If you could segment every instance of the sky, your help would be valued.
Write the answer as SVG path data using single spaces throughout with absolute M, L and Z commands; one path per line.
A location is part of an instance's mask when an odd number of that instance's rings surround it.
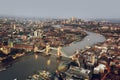
M 0 0 L 0 15 L 17 16 L 35 17 L 52 17 L 65 18 L 69 17 L 86 18 L 120 18 L 120 0 Z

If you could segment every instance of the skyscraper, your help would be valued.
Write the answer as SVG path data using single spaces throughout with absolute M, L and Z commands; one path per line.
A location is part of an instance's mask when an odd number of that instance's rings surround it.
M 38 35 L 37 29 L 35 32 L 34 30 L 34 37 L 37 37 Z
M 16 29 L 16 25 L 14 23 L 13 27 L 14 31 Z

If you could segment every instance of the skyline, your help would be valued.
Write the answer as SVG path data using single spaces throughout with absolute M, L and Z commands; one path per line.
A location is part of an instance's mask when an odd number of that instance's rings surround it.
M 46 0 L 22 0 L 18 1 L 14 0 L 10 1 L 4 0 L 5 1 L 0 0 L 0 15 L 14 16 L 23 17 L 21 16 L 30 17 L 45 17 L 62 18 L 74 17 L 81 18 L 88 18 L 86 19 L 95 18 L 120 18 L 120 11 L 118 9 L 120 6 L 119 4 L 120 2 L 119 0 L 114 1 L 112 0 L 111 1 L 107 0 L 99 0 L 101 1 L 93 0 L 89 1 L 85 0 L 74 0 L 76 1 L 70 0 L 72 1 L 66 0 L 59 0 L 61 1 L 53 0 L 48 1 Z

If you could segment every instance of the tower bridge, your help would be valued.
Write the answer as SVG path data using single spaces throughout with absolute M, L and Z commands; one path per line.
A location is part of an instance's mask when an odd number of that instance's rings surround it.
M 56 53 L 58 58 L 59 57 L 62 56 L 63 51 L 62 50 L 61 51 L 62 47 L 58 46 L 58 48 L 54 47 L 52 47 L 48 44 L 47 44 L 45 49 L 41 50 L 37 50 L 37 52 L 41 52 L 46 54 L 44 55 L 49 55 L 50 53 L 51 55 L 50 50 L 54 50 L 58 52 Z
M 56 47 L 52 47 L 48 44 L 47 44 L 45 49 L 41 50 L 37 50 L 37 52 L 41 52 L 45 54 L 46 55 L 52 54 L 50 52 L 50 50 L 55 50 L 57 52 L 54 54 L 58 56 L 56 57 L 64 56 L 66 55 L 62 53 L 66 53 L 62 50 L 62 47 L 60 46 Z M 79 51 L 81 50 L 76 50 L 75 54 L 71 56 L 68 57 L 71 58 L 78 54 L 83 54 L 90 49 L 85 49 L 83 50 Z

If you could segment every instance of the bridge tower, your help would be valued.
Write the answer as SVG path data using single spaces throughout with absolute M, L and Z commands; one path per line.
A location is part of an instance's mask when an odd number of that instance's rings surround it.
M 50 47 L 50 45 L 48 43 L 46 46 L 46 53 L 45 51 L 46 55 L 49 55 Z
M 59 46 L 57 50 L 57 57 L 61 57 L 62 53 L 61 55 L 61 47 Z
M 92 60 L 91 61 L 93 65 L 95 62 L 95 56 L 96 55 L 92 54 Z

